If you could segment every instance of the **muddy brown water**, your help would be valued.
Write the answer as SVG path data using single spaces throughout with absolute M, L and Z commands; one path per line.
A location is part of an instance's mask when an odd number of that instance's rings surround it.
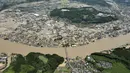
M 113 38 L 107 38 L 99 40 L 95 42 L 91 43 L 90 44 L 78 47 L 71 47 L 67 48 L 69 57 L 74 57 L 78 56 L 82 57 L 86 57 L 86 55 L 88 55 L 94 52 L 98 52 L 100 51 L 107 50 L 118 47 L 125 44 L 130 43 L 130 34 L 126 34 L 128 35 L 123 35 Z M 11 42 L 6 40 L 0 39 L 0 52 L 13 53 L 17 53 L 21 54 L 26 55 L 30 52 L 39 52 L 45 54 L 57 54 L 64 57 L 66 56 L 65 53 L 65 52 L 64 48 L 45 48 L 47 47 L 43 48 L 30 46 L 18 43 Z

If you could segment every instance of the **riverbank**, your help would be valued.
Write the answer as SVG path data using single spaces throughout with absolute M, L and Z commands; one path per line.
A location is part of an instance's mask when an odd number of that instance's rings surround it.
M 68 50 L 69 57 L 77 57 L 75 56 L 85 57 L 85 56 L 90 54 L 94 52 L 99 52 L 105 50 L 107 50 L 118 47 L 125 44 L 130 43 L 130 34 L 126 34 L 128 35 L 123 35 L 113 38 L 105 38 L 89 44 L 87 45 L 82 46 L 78 47 L 70 47 L 66 50 Z M 26 55 L 30 52 L 38 52 L 46 54 L 57 54 L 64 57 L 66 56 L 65 53 L 64 48 L 42 48 L 30 46 L 22 44 L 16 43 L 15 43 L 1 39 L 0 40 L 0 46 L 1 46 L 0 50 L 1 52 L 12 53 L 17 53 L 21 54 Z

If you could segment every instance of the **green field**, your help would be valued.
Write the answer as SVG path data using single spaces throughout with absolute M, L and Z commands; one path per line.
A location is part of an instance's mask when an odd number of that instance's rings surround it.
M 112 68 L 111 69 L 107 69 L 102 72 L 105 73 L 130 73 L 130 70 L 126 68 L 126 66 L 124 64 L 120 63 L 114 63 Z
M 15 72 L 12 68 L 14 67 L 12 66 L 8 67 L 4 72 L 5 73 L 15 73 Z
M 48 59 L 47 58 L 43 56 L 39 56 L 40 61 L 41 59 L 46 65 L 48 61 Z
M 97 61 L 95 62 L 104 61 L 105 61 L 113 63 L 117 61 L 113 60 L 107 58 L 103 56 L 94 55 L 90 55 Z
M 115 48 L 114 51 L 113 50 L 110 54 L 100 53 L 101 52 L 97 53 L 92 53 L 91 56 L 95 61 L 96 62 L 92 64 L 96 67 L 94 68 L 96 68 L 100 70 L 101 68 L 101 72 L 104 73 L 130 73 L 130 56 L 129 58 L 130 54 L 130 49 L 126 49 L 125 47 L 120 47 L 122 48 Z M 112 67 L 110 68 L 102 68 L 97 66 L 97 65 L 95 64 L 100 62 L 103 61 L 108 62 L 112 64 Z
M 71 73 L 70 69 L 66 68 L 67 67 L 62 67 L 58 72 L 57 68 L 54 73 Z

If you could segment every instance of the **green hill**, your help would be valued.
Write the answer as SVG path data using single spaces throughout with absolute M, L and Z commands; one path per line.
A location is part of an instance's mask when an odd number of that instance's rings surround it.
M 54 9 L 54 10 L 50 12 L 50 16 L 52 17 L 65 18 L 74 23 L 103 23 L 116 20 L 119 19 L 115 16 L 117 15 L 112 14 L 99 11 L 91 7 L 83 7 L 81 8 L 68 8 Z
M 119 48 L 113 49 L 115 50 L 110 53 L 111 54 L 103 53 L 92 53 L 90 56 L 96 61 L 90 62 L 93 63 L 94 67 L 103 73 L 130 73 L 130 56 L 129 58 L 130 53 L 130 49 L 128 49 L 124 47 L 123 48 Z M 105 65 L 105 61 L 107 66 L 105 67 L 108 67 L 110 68 L 105 68 L 102 66 L 106 66 Z M 103 65 L 101 66 L 97 65 L 97 63 L 99 64 L 99 63 Z M 88 61 L 87 56 L 85 60 Z M 109 67 L 111 65 L 108 64 L 112 64 L 112 66 L 113 67 Z
M 11 59 L 13 60 L 10 65 L 3 73 L 54 73 L 55 70 L 59 65 L 60 64 L 64 61 L 64 58 L 59 56 L 55 54 L 51 55 L 47 54 L 46 55 L 38 53 L 30 53 L 26 56 L 25 57 L 20 54 L 19 54 L 14 58 Z

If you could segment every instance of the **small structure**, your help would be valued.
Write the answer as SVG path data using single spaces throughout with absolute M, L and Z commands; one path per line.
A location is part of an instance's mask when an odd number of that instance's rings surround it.
M 97 16 L 104 16 L 104 14 L 102 13 L 98 13 Z
M 6 63 L 7 59 L 8 58 L 6 53 L 1 53 L 0 56 L 0 63 Z
M 0 53 L 0 70 L 4 69 L 7 65 L 7 61 L 8 57 L 6 53 Z
M 5 63 L 7 61 L 7 57 L 0 57 L 0 63 Z
M 67 9 L 62 9 L 61 11 L 63 12 L 67 11 L 71 11 Z
M 34 13 L 32 14 L 38 17 L 40 15 L 36 13 Z

